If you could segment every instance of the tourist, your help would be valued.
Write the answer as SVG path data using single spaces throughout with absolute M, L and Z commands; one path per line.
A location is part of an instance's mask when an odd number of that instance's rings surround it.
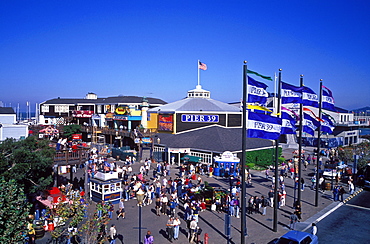
M 109 235 L 110 239 L 110 244 L 115 244 L 116 242 L 116 228 L 114 224 L 112 224 L 110 230 L 110 237 Z
M 152 236 L 150 231 L 147 231 L 147 233 L 144 238 L 144 244 L 154 244 L 154 237 Z
M 174 240 L 178 240 L 180 225 L 181 225 L 181 221 L 180 221 L 179 217 L 176 217 L 173 222 L 174 228 Z
M 171 242 L 172 242 L 172 240 L 174 237 L 174 218 L 172 217 L 171 216 L 167 222 L 166 227 L 168 236 L 168 240 Z
M 298 218 L 296 214 L 294 212 L 290 217 L 290 224 L 289 228 L 292 230 L 296 229 L 295 228 L 295 225 L 298 220 Z
M 118 209 L 117 221 L 121 216 L 124 220 L 125 218 L 125 212 L 124 203 L 124 199 L 121 199 L 119 203 L 119 211 Z
M 196 234 L 198 226 L 197 227 L 197 223 L 194 218 L 193 220 L 192 218 L 192 220 L 189 225 L 189 236 L 188 236 L 190 244 L 191 242 L 192 244 L 195 239 Z
M 315 223 L 312 223 L 311 232 L 312 235 L 316 235 L 317 233 L 317 227 Z

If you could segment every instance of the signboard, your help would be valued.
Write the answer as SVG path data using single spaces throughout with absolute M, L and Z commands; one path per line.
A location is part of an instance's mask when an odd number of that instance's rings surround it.
M 165 131 L 172 132 L 173 130 L 173 114 L 159 114 L 158 117 L 158 130 L 161 131 Z
M 72 139 L 77 140 L 81 140 L 82 138 L 82 134 L 72 134 Z
M 116 108 L 115 113 L 121 115 L 129 115 L 130 113 L 130 108 L 127 106 L 120 106 Z
M 141 138 L 141 142 L 144 143 L 152 143 L 152 138 L 148 137 L 143 137 L 145 138 Z
M 168 152 L 173 153 L 188 153 L 190 152 L 190 148 L 168 148 Z
M 75 110 L 72 112 L 72 116 L 74 117 L 83 118 L 88 118 L 92 117 L 92 116 L 94 113 L 94 111 L 82 110 L 79 111 Z
M 181 117 L 181 121 L 184 122 L 190 122 L 207 123 L 218 123 L 219 121 L 219 115 L 215 115 L 197 114 L 183 114 Z

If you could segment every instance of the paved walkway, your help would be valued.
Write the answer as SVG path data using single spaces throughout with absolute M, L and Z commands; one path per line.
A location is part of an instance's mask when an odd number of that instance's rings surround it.
M 273 232 L 273 208 L 268 207 L 266 217 L 258 214 L 247 215 L 247 232 L 246 243 L 257 243 L 259 244 L 268 243 L 282 235 L 288 231 L 289 221 L 289 217 L 293 211 L 294 191 L 294 183 L 292 179 L 286 177 L 285 181 L 287 194 L 286 205 L 278 210 L 278 227 L 277 232 Z M 311 224 L 331 210 L 335 209 L 342 203 L 338 202 L 333 202 L 331 192 L 319 192 L 319 207 L 314 206 L 316 192 L 307 187 L 302 193 L 302 220 L 296 226 L 296 230 L 308 230 Z M 118 234 L 122 235 L 122 240 L 117 240 L 117 244 L 124 244 L 138 243 L 138 209 L 136 200 L 125 201 L 126 219 L 120 219 L 118 222 L 115 217 L 110 221 L 109 225 L 116 224 Z M 205 239 L 203 234 L 207 233 L 209 237 L 208 243 L 227 243 L 224 228 L 225 218 L 225 214 L 214 212 L 208 210 L 200 213 L 198 225 L 202 228 L 201 240 Z M 154 201 L 153 205 L 142 207 L 142 238 L 148 229 L 154 235 L 155 243 L 170 243 L 166 238 L 165 227 L 168 217 L 166 216 L 155 216 Z M 271 187 L 271 179 L 265 179 L 264 172 L 252 171 L 252 186 L 247 187 L 247 199 L 251 196 L 266 196 Z M 240 219 L 233 217 L 231 235 L 232 239 L 231 243 L 240 243 Z M 225 189 L 229 189 L 229 182 L 221 177 L 213 177 L 211 178 L 204 176 L 203 180 L 208 181 L 211 185 Z M 179 239 L 173 243 L 188 243 L 186 223 L 182 221 Z M 304 179 L 310 186 L 310 179 L 314 171 L 314 165 L 309 165 L 307 171 L 302 171 Z M 44 238 L 36 241 L 36 243 L 50 243 L 50 234 L 46 234 Z M 283 154 L 287 159 L 292 156 L 293 149 L 284 149 Z M 137 171 L 142 163 L 136 163 L 133 167 L 134 172 Z M 171 177 L 175 178 L 173 174 L 179 172 L 174 165 Z M 182 217 L 182 212 L 179 208 L 176 214 Z M 347 193 L 344 197 L 350 197 Z M 115 205 L 116 211 L 119 205 Z M 77 175 L 83 173 L 78 171 Z

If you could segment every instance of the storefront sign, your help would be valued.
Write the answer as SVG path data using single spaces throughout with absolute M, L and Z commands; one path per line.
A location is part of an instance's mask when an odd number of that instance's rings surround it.
M 152 138 L 148 137 L 143 137 L 145 138 L 142 138 L 141 142 L 144 143 L 152 143 Z
M 76 111 L 73 111 L 72 115 L 73 117 L 84 118 L 88 118 L 92 117 L 92 116 L 94 113 L 94 111 L 80 110 L 81 111 L 74 110 Z
M 82 134 L 72 134 L 72 139 L 77 140 L 81 140 L 82 138 Z
M 213 115 L 193 114 L 183 114 L 181 117 L 181 121 L 184 122 L 192 122 L 209 123 L 218 123 L 219 121 L 219 115 Z
M 130 113 L 130 108 L 127 106 L 119 106 L 121 107 L 117 107 L 115 111 L 116 114 L 123 115 L 129 115 Z
M 158 130 L 161 131 L 165 131 L 172 132 L 173 130 L 173 114 L 159 114 L 158 117 Z

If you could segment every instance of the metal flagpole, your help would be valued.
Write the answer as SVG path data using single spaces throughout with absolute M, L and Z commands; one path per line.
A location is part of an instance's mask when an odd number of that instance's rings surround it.
M 316 183 L 315 202 L 315 207 L 318 207 L 318 200 L 319 182 L 319 170 L 320 164 L 319 166 L 320 153 L 321 135 L 321 122 L 320 120 L 319 122 L 318 133 L 317 150 L 316 175 Z M 322 115 L 322 79 L 320 79 L 320 87 L 319 106 L 319 119 L 321 120 Z
M 300 107 L 300 116 L 301 122 L 299 126 L 299 143 L 298 141 L 299 146 L 298 151 L 299 149 L 298 156 L 299 160 L 298 161 L 298 187 L 297 191 L 298 191 L 297 201 L 301 208 L 301 186 L 302 188 L 301 182 L 302 174 L 301 176 L 302 166 L 302 131 L 303 125 L 302 127 L 303 115 L 303 102 L 301 102 Z M 303 75 L 300 75 L 300 87 L 303 87 Z M 296 203 L 294 203 L 293 206 L 296 206 Z
M 200 60 L 198 60 L 197 68 L 198 70 L 198 87 L 200 84 L 200 70 L 199 66 L 200 64 Z
M 245 237 L 247 236 L 246 217 L 246 179 L 245 175 L 246 167 L 245 165 L 246 161 L 246 122 L 247 118 L 246 117 L 246 111 L 247 89 L 247 61 L 244 61 L 243 70 L 243 99 L 242 104 L 243 102 L 242 111 L 242 118 L 243 122 L 242 129 L 242 154 L 241 167 L 242 165 L 241 172 L 242 179 L 241 204 L 241 244 L 245 244 Z
M 277 232 L 277 226 L 278 220 L 277 221 L 278 202 L 278 190 L 277 192 L 279 179 L 278 174 L 279 172 L 278 167 L 279 147 L 279 139 L 278 139 L 274 141 L 275 147 L 275 173 L 274 178 L 275 176 L 274 193 L 274 212 L 273 231 L 276 232 Z M 281 81 L 282 81 L 281 77 L 281 73 L 282 69 L 279 69 L 278 89 L 278 103 L 277 110 L 278 118 L 281 108 Z

